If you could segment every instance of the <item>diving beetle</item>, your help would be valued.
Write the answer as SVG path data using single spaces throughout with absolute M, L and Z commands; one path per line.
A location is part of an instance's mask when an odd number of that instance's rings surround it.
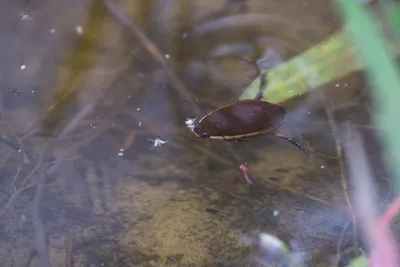
M 304 153 L 308 156 L 308 151 L 297 141 L 290 137 L 290 136 L 279 131 L 286 118 L 287 113 L 285 108 L 276 104 L 261 100 L 263 96 L 263 91 L 266 86 L 266 73 L 260 74 L 261 82 L 259 91 L 254 99 L 244 100 L 240 100 L 212 111 L 199 119 L 188 119 L 186 123 L 196 137 L 201 138 L 216 139 L 230 141 L 240 141 L 265 134 L 268 134 L 286 140 L 300 149 Z

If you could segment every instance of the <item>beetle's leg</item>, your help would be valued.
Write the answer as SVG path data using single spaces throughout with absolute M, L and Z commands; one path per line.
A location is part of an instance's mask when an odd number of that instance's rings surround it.
M 255 100 L 261 100 L 263 96 L 263 93 L 265 89 L 267 82 L 267 72 L 264 72 L 260 74 L 260 86 L 255 98 Z
M 308 155 L 309 153 L 307 149 L 299 142 L 288 135 L 285 135 L 281 133 L 276 132 L 272 134 L 274 135 L 274 136 L 285 140 L 299 148 L 304 154 Z

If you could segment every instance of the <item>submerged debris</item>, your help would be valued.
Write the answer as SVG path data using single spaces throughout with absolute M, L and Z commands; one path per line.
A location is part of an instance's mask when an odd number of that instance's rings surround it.
M 151 142 L 153 142 L 153 147 L 159 147 L 167 143 L 168 142 L 161 139 L 158 137 L 155 139 L 147 139 Z
M 187 118 L 185 122 L 186 126 L 191 130 L 193 130 L 195 126 L 195 120 L 198 118 L 192 118 L 194 119 Z

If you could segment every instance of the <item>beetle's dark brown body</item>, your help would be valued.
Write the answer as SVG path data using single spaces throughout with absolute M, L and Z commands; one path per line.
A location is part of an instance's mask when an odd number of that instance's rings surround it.
M 281 126 L 286 116 L 286 110 L 281 106 L 264 101 L 256 100 L 241 100 L 213 111 L 203 117 L 198 121 L 193 129 L 194 134 L 198 137 L 202 138 L 221 139 L 229 140 L 236 139 L 241 139 L 267 133 L 272 132 Z
M 266 75 L 262 74 L 259 92 L 254 100 L 241 100 L 218 109 L 211 112 L 192 124 L 192 122 L 187 123 L 196 137 L 203 138 L 230 140 L 241 140 L 263 134 L 269 134 L 279 138 L 284 139 L 296 146 L 306 154 L 309 152 L 298 142 L 289 136 L 279 132 L 278 129 L 283 123 L 286 117 L 286 110 L 282 107 L 276 104 L 261 100 L 263 90 L 266 84 Z

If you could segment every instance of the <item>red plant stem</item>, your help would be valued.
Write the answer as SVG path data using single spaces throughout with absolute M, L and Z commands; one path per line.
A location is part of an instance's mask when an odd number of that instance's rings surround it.
M 394 238 L 390 228 L 391 223 L 395 217 L 400 211 L 400 197 L 397 197 L 397 199 L 391 203 L 383 215 L 376 224 L 376 228 L 373 234 L 373 238 L 371 246 L 370 267 L 400 267 L 400 261 L 398 253 L 398 249 L 395 238 Z

